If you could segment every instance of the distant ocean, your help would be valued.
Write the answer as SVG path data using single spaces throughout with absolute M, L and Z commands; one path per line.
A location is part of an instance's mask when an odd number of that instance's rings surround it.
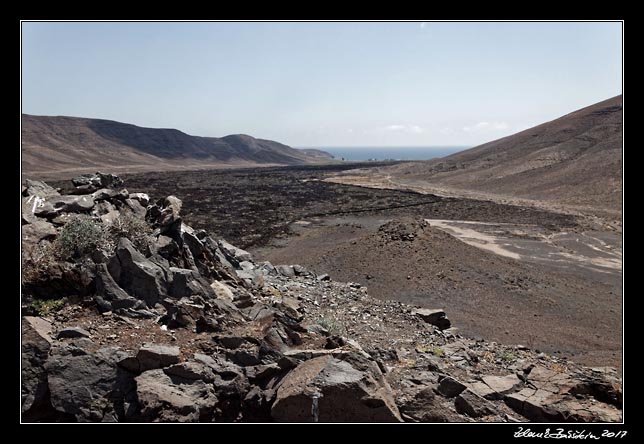
M 440 157 L 444 157 L 463 150 L 470 148 L 466 146 L 451 146 L 447 147 L 441 146 L 431 146 L 427 147 L 350 147 L 346 148 L 340 147 L 315 147 L 315 148 L 328 152 L 338 159 L 343 159 L 348 161 L 383 160 L 426 160 Z

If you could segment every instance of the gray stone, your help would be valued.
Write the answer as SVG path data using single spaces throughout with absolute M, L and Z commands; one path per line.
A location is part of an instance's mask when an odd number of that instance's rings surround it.
M 452 398 L 456 396 L 468 387 L 450 376 L 446 376 L 440 380 L 437 388 L 437 392 L 444 396 L 448 398 Z
M 90 173 L 81 175 L 72 179 L 72 183 L 75 187 L 95 190 L 103 188 L 114 188 L 123 184 L 122 179 L 113 174 L 108 174 L 100 172 L 97 172 L 93 174 Z
M 443 309 L 415 309 L 413 313 L 428 323 L 434 325 L 443 330 L 450 328 L 451 322 L 447 318 Z
M 503 396 L 516 390 L 523 386 L 523 382 L 516 375 L 512 374 L 513 375 L 501 376 L 484 376 L 481 381 L 491 389 L 490 393 L 484 394 L 478 394 L 488 399 L 502 399 Z
M 286 277 L 292 278 L 295 277 L 295 272 L 292 265 L 277 265 L 275 268 L 280 274 Z
M 30 254 L 39 243 L 46 240 L 52 240 L 56 238 L 58 233 L 56 229 L 52 224 L 41 219 L 35 219 L 32 224 L 22 225 L 21 232 L 22 245 L 24 253 Z
M 490 402 L 467 389 L 463 391 L 456 397 L 454 402 L 457 413 L 465 414 L 472 418 L 478 418 L 484 416 L 495 415 L 499 413 L 495 406 Z
M 252 261 L 252 255 L 246 251 L 236 247 L 232 245 L 224 240 L 219 240 L 217 243 L 219 247 L 223 252 L 227 259 L 237 264 L 244 261 Z
M 151 370 L 143 373 L 136 378 L 136 392 L 141 411 L 140 416 L 144 421 L 163 422 L 212 422 L 214 409 L 217 403 L 217 398 L 212 384 L 206 383 L 199 379 L 189 379 L 167 374 L 162 370 Z
M 129 198 L 124 200 L 127 207 L 131 209 L 134 214 L 139 217 L 144 218 L 146 213 L 146 208 L 141 205 L 138 201 Z
M 178 298 L 186 297 L 194 295 L 200 296 L 206 299 L 210 299 L 216 297 L 214 292 L 206 280 L 202 277 L 200 273 L 194 270 L 171 267 L 168 270 L 168 274 L 171 275 L 171 282 L 168 293 L 171 297 Z
M 202 363 L 190 361 L 176 364 L 166 368 L 162 371 L 170 376 L 175 376 L 189 380 L 200 380 L 206 382 L 213 382 L 215 379 L 215 375 L 212 369 L 208 366 Z
M 35 196 L 43 198 L 47 198 L 61 195 L 56 190 L 44 182 L 40 181 L 36 181 L 27 179 L 26 182 L 26 189 L 23 193 L 23 195 L 28 196 Z
M 413 422 L 443 423 L 450 422 L 462 422 L 462 418 L 441 402 L 443 398 L 437 397 L 433 385 L 430 384 L 426 386 L 415 387 L 408 389 L 396 399 L 396 403 L 406 421 Z
M 129 295 L 117 284 L 109 273 L 105 263 L 97 264 L 96 271 L 95 286 L 96 284 L 96 294 L 109 305 L 103 306 L 99 305 L 100 312 L 110 311 L 118 309 L 125 309 L 133 307 L 137 302 L 137 300 Z
M 221 356 L 209 356 L 195 352 L 194 356 L 194 360 L 205 365 L 218 375 L 230 380 L 236 377 L 245 375 L 242 368 L 229 361 L 228 361 Z
M 48 198 L 48 202 L 52 204 L 55 209 L 61 212 L 72 213 L 86 213 L 92 210 L 94 206 L 94 200 L 91 195 L 82 195 L 80 196 L 66 195 L 56 196 Z
M 302 276 L 310 274 L 310 272 L 304 267 L 298 264 L 296 264 L 292 266 L 293 268 L 293 270 L 296 276 Z
M 138 299 L 144 300 L 148 305 L 148 307 L 152 307 L 158 302 L 167 296 L 167 282 L 166 275 L 163 269 L 149 260 L 135 249 L 131 242 L 126 238 L 121 238 L 116 249 L 116 257 L 119 263 L 111 262 L 108 266 L 110 273 L 119 286 Z
M 231 302 L 234 300 L 234 295 L 232 290 L 229 286 L 222 282 L 214 280 L 210 285 L 211 288 L 214 292 L 217 298 Z
M 288 373 L 277 390 L 277 397 L 271 409 L 273 419 L 280 422 L 401 422 L 402 420 L 394 401 L 391 390 L 376 364 L 358 356 L 352 356 L 340 361 L 328 355 L 306 361 Z
M 116 197 L 118 193 L 119 192 L 113 189 L 102 188 L 92 193 L 92 198 L 96 201 L 101 201 L 110 200 Z
M 176 242 L 171 238 L 167 236 L 160 235 L 155 242 L 151 245 L 151 249 L 152 253 L 157 253 L 163 257 L 167 259 L 171 258 L 178 254 L 179 248 Z
M 21 391 L 22 413 L 27 412 L 31 409 L 37 410 L 39 407 L 43 407 L 46 402 L 46 398 L 48 391 L 47 376 L 44 365 L 48 357 L 52 342 L 52 328 L 51 323 L 41 318 L 28 316 L 22 318 L 21 353 Z
M 141 206 L 146 207 L 148 206 L 150 199 L 148 194 L 144 193 L 130 193 L 129 198 L 130 199 L 138 202 Z
M 301 312 L 302 308 L 300 303 L 295 299 L 291 297 L 286 296 L 282 296 L 281 300 L 276 304 L 276 307 L 289 317 L 297 322 L 301 321 L 304 317 L 303 313 Z
M 132 375 L 116 365 L 128 355 L 117 347 L 102 348 L 92 353 L 72 345 L 68 345 L 55 348 L 45 365 L 50 393 L 52 406 L 57 410 L 73 416 L 78 422 L 115 422 L 121 420 L 132 414 L 131 409 L 132 405 L 129 401 L 134 389 Z
M 177 346 L 169 346 L 146 343 L 138 351 L 136 358 L 139 362 L 140 367 L 140 371 L 144 371 L 152 369 L 156 369 L 170 366 L 179 362 L 180 350 Z
M 57 339 L 66 338 L 88 338 L 92 335 L 86 330 L 80 327 L 66 327 L 59 331 L 57 335 Z
M 160 211 L 155 221 L 160 229 L 160 233 L 163 234 L 167 233 L 174 238 L 174 234 L 180 232 L 181 224 L 181 218 L 180 213 L 182 206 L 182 201 L 175 196 L 169 196 L 164 199 L 159 200 L 156 204 Z M 149 209 L 147 214 L 151 214 Z

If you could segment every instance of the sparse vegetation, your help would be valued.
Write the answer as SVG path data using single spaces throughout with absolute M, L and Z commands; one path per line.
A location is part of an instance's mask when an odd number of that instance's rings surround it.
M 22 278 L 23 282 L 35 282 L 39 280 L 49 268 L 56 263 L 56 255 L 54 243 L 44 243 L 39 245 L 34 249 L 29 258 L 23 258 L 22 265 Z
M 68 259 L 79 258 L 87 255 L 105 244 L 105 235 L 102 224 L 87 216 L 78 216 L 67 223 L 62 229 L 58 237 L 53 245 L 55 255 L 62 259 Z
M 514 362 L 517 358 L 515 354 L 510 351 L 503 351 L 505 352 L 501 353 L 500 358 L 503 362 L 508 363 Z
M 317 323 L 328 331 L 332 335 L 338 335 L 342 336 L 348 334 L 345 326 L 334 318 L 326 317 L 318 319 Z
M 35 315 L 40 316 L 47 316 L 53 313 L 58 311 L 63 308 L 66 303 L 65 297 L 60 299 L 38 299 L 34 300 L 31 304 L 31 308 L 33 309 Z
M 436 346 L 431 349 L 431 353 L 435 356 L 439 357 L 443 357 L 445 354 L 444 350 L 440 347 Z
M 107 243 L 111 249 L 115 247 L 119 238 L 124 237 L 130 240 L 136 249 L 142 252 L 146 249 L 150 242 L 152 231 L 151 227 L 142 219 L 137 217 L 130 213 L 123 212 L 111 223 L 105 226 L 105 230 L 107 239 Z

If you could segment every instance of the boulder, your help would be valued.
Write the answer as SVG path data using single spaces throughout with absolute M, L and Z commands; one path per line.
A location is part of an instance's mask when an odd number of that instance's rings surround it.
M 507 394 L 518 390 L 523 386 L 523 382 L 515 374 L 504 376 L 483 376 L 480 382 L 473 383 L 470 388 L 475 393 L 480 396 L 490 400 L 500 400 Z
M 459 394 L 454 400 L 454 404 L 457 412 L 468 416 L 472 418 L 478 418 L 484 416 L 495 415 L 500 413 L 491 402 L 479 396 L 470 390 L 466 389 Z
M 119 192 L 113 189 L 103 188 L 92 193 L 92 197 L 96 202 L 101 201 L 110 200 L 114 199 L 117 195 L 118 193 Z
M 451 324 L 449 320 L 446 316 L 445 311 L 441 309 L 424 309 L 416 309 L 413 313 L 422 319 L 427 323 L 437 326 L 439 329 L 444 330 L 450 328 Z
M 144 193 L 130 193 L 129 195 L 129 199 L 136 201 L 143 207 L 147 207 L 149 203 L 150 199 L 148 194 Z
M 172 378 L 174 376 L 189 380 L 200 380 L 209 383 L 215 381 L 215 374 L 211 368 L 203 363 L 193 361 L 189 361 L 176 364 L 166 368 L 162 371 Z
M 80 422 L 117 422 L 131 416 L 135 407 L 132 398 L 134 387 L 132 375 L 116 364 L 129 355 L 117 347 L 102 348 L 93 353 L 71 344 L 56 347 L 45 365 L 48 383 L 51 394 L 51 404 L 57 410 L 70 415 Z
M 279 387 L 275 401 L 271 409 L 271 414 L 274 420 L 282 422 L 401 422 L 402 420 L 393 399 L 392 392 L 376 364 L 354 354 L 346 360 L 340 360 L 327 355 L 306 361 L 288 373 Z
M 31 253 L 36 245 L 45 240 L 52 240 L 56 238 L 58 233 L 53 224 L 41 219 L 35 219 L 33 222 L 26 225 L 22 225 L 21 230 L 21 235 L 23 250 L 27 253 Z
M 535 366 L 526 376 L 527 383 L 520 391 L 505 395 L 505 403 L 516 412 L 532 421 L 547 422 L 621 422 L 622 414 L 620 409 L 614 405 L 616 400 L 607 399 L 599 392 L 587 391 L 587 382 L 583 375 L 578 375 L 575 380 L 570 374 L 539 366 Z
M 94 191 L 103 188 L 114 188 L 123 184 L 122 179 L 113 174 L 108 174 L 97 172 L 94 174 L 90 173 L 81 175 L 72 179 L 72 184 L 78 189 L 85 191 Z
M 158 214 L 154 221 L 155 225 L 159 227 L 161 235 L 167 233 L 172 237 L 180 232 L 181 222 L 180 212 L 182 207 L 182 201 L 175 196 L 169 196 L 164 199 L 160 199 L 156 204 Z M 146 215 L 156 215 L 157 212 L 149 209 Z
M 109 273 L 106 264 L 100 262 L 96 267 L 96 276 L 95 280 L 96 290 L 96 298 L 100 312 L 103 312 L 131 308 L 137 303 L 137 300 L 129 295 L 117 284 Z
M 146 342 L 139 350 L 136 357 L 139 363 L 139 367 L 140 371 L 144 371 L 153 369 L 157 369 L 170 366 L 179 362 L 180 350 L 178 347 L 152 344 Z
M 128 198 L 124 201 L 127 206 L 137 217 L 144 218 L 146 213 L 146 210 L 138 201 L 134 200 Z
M 44 199 L 60 195 L 56 190 L 44 182 L 26 179 L 26 189 L 23 193 L 23 196 L 36 196 Z
M 67 327 L 60 330 L 57 335 L 57 339 L 66 338 L 90 338 L 91 334 L 86 330 L 80 327 Z
M 161 369 L 147 371 L 136 377 L 136 391 L 137 399 L 141 409 L 140 416 L 142 420 L 156 422 L 206 422 L 211 421 L 217 400 L 213 386 L 199 379 L 191 379 L 166 373 Z
M 227 285 L 222 282 L 215 280 L 209 285 L 214 292 L 217 298 L 231 302 L 233 302 L 234 298 L 234 294 L 231 288 Z
M 135 249 L 131 242 L 126 238 L 120 238 L 118 244 L 116 251 L 116 255 L 110 262 L 108 269 L 110 273 L 119 286 L 125 290 L 131 295 L 146 302 L 148 307 L 152 307 L 158 302 L 167 296 L 167 281 L 166 274 L 162 268 L 149 260 Z
M 178 253 L 179 247 L 175 241 L 171 238 L 163 235 L 159 235 L 155 242 L 150 245 L 150 249 L 153 254 L 157 254 L 166 259 L 170 259 L 175 257 Z
M 252 261 L 252 255 L 246 251 L 236 247 L 232 245 L 224 240 L 218 240 L 217 243 L 219 247 L 229 261 L 236 265 L 244 261 Z
M 47 321 L 38 317 L 25 316 L 22 320 L 21 353 L 21 391 L 22 413 L 27 412 L 23 419 L 30 414 L 31 408 L 35 411 L 44 407 L 48 401 L 48 394 L 47 375 L 44 366 L 52 344 L 52 325 Z
M 281 274 L 283 276 L 291 278 L 295 277 L 295 272 L 292 265 L 278 265 L 274 268 L 276 268 L 277 272 Z
M 452 398 L 456 396 L 468 387 L 450 376 L 446 376 L 440 380 L 437 388 L 437 392 L 444 396 L 448 398 Z
M 413 422 L 446 423 L 444 422 L 462 422 L 462 418 L 454 412 L 442 402 L 446 401 L 442 398 L 437 396 L 433 385 L 426 386 L 414 387 L 407 390 L 396 399 L 396 403 L 406 421 Z
M 91 211 L 95 203 L 91 195 L 82 195 L 78 196 L 70 195 L 63 195 L 59 196 L 55 196 L 48 198 L 48 202 L 52 204 L 56 211 L 68 213 L 87 213 Z
M 192 270 L 173 267 L 169 267 L 168 273 L 171 277 L 171 283 L 168 292 L 169 296 L 176 298 L 189 297 L 187 296 L 197 295 L 207 299 L 215 298 L 215 294 L 208 282 L 205 280 L 199 272 Z

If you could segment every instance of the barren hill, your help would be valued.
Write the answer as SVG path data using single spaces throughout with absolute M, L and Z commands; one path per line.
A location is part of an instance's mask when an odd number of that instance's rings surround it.
M 49 175 L 63 171 L 94 171 L 105 168 L 118 171 L 161 170 L 210 165 L 236 166 L 266 164 L 291 165 L 330 161 L 333 157 L 323 152 L 310 153 L 292 148 L 277 142 L 254 138 L 247 135 L 232 135 L 221 138 L 192 136 L 175 129 L 151 129 L 114 121 L 62 116 L 37 116 L 22 114 L 22 164 L 23 174 Z
M 395 166 L 389 169 L 395 180 L 399 179 L 407 184 L 419 185 L 423 182 L 433 185 L 574 205 L 615 210 L 622 208 L 622 95 L 573 112 L 557 119 L 504 138 L 437 160 Z

